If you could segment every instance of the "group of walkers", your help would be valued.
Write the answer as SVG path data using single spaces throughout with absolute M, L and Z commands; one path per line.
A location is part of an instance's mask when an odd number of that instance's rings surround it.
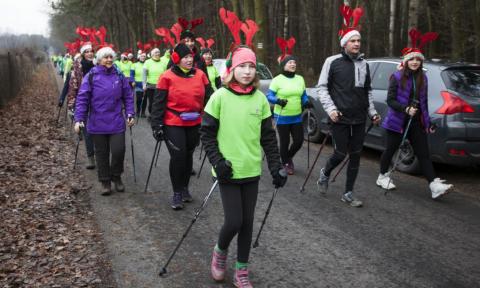
M 72 111 L 75 132 L 84 134 L 89 169 L 97 168 L 98 179 L 101 183 L 101 195 L 112 195 L 111 182 L 118 193 L 125 190 L 121 177 L 124 168 L 125 146 L 125 130 L 134 126 L 136 117 L 144 117 L 147 111 L 155 141 L 164 141 L 170 155 L 169 174 L 173 192 L 171 207 L 178 211 L 194 199 L 189 188 L 194 152 L 200 141 L 213 168 L 212 172 L 219 185 L 224 215 L 224 222 L 212 252 L 211 273 L 215 281 L 223 281 L 226 270 L 227 251 L 233 238 L 238 237 L 237 260 L 235 267 L 234 284 L 238 287 L 252 287 L 248 275 L 248 265 L 252 236 L 254 216 L 262 167 L 263 150 L 274 187 L 278 189 L 286 185 L 287 175 L 295 175 L 294 158 L 304 142 L 303 111 L 314 107 L 307 97 L 304 78 L 297 74 L 297 59 L 291 52 L 296 39 L 276 39 L 283 54 L 277 59 L 281 73 L 272 80 L 266 96 L 258 89 L 257 60 L 251 41 L 256 30 L 244 31 L 247 44 L 240 44 L 241 35 L 233 35 L 235 42 L 227 57 L 225 74 L 221 77 L 212 62 L 213 50 L 203 43 L 200 51 L 196 49 L 193 28 L 199 23 L 197 19 L 190 22 L 183 19 L 180 23 L 183 29 L 178 42 L 162 56 L 159 48 L 139 52 L 134 62 L 132 53 L 123 53 L 116 62 L 116 53 L 110 46 L 98 47 L 96 54 L 91 43 L 83 43 L 65 80 L 66 92 L 62 92 L 59 103 L 60 107 L 68 94 L 68 109 Z M 320 190 L 326 193 L 331 172 L 348 157 L 345 188 L 340 200 L 354 207 L 362 207 L 362 202 L 355 197 L 354 186 L 358 173 L 367 119 L 387 129 L 387 148 L 382 155 L 379 175 L 376 184 L 387 190 L 395 188 L 389 169 L 394 153 L 403 141 L 408 138 L 418 158 L 434 199 L 446 194 L 452 186 L 435 176 L 428 149 L 427 133 L 435 133 L 435 128 L 429 120 L 427 79 L 421 68 L 424 58 L 420 47 L 413 46 L 402 51 L 403 63 L 391 77 L 387 103 L 390 108 L 383 123 L 373 104 L 369 66 L 361 53 L 361 36 L 359 31 L 345 16 L 347 24 L 342 27 L 340 41 L 341 53 L 327 58 L 323 66 L 318 83 L 318 98 L 329 117 L 330 130 L 334 151 L 320 171 L 317 183 Z M 222 8 L 220 12 L 222 20 L 233 34 L 231 17 L 239 19 L 235 14 Z M 272 115 L 270 104 L 274 106 Z

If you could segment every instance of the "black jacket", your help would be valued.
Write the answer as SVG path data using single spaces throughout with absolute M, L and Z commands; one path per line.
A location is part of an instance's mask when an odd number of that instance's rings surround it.
M 344 52 L 340 54 L 332 56 L 326 59 L 317 85 L 319 97 L 325 111 L 329 114 L 336 109 L 344 115 L 340 118 L 339 123 L 346 124 L 360 124 L 365 122 L 367 115 L 371 117 L 376 114 L 373 104 L 373 98 L 371 94 L 371 80 L 369 67 L 367 62 L 361 56 L 357 59 L 353 59 Z

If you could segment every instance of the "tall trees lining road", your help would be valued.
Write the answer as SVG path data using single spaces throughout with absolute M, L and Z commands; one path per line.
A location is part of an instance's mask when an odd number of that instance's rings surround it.
M 287 37 L 294 36 L 297 40 L 294 53 L 300 58 L 302 73 L 312 80 L 317 78 L 325 58 L 339 51 L 338 30 L 341 20 L 339 9 L 341 3 L 348 2 L 354 7 L 361 4 L 367 12 L 362 20 L 363 49 L 367 57 L 388 56 L 397 56 L 408 41 L 407 30 L 412 26 L 416 26 L 423 32 L 432 30 L 440 33 L 439 39 L 427 49 L 427 58 L 446 58 L 480 63 L 480 0 L 463 0 L 459 1 L 443 0 L 353 0 L 349 1 L 333 0 L 158 0 L 49 0 L 53 8 L 51 23 L 51 36 L 60 43 L 73 40 L 76 36 L 74 32 L 76 26 L 96 26 L 105 25 L 108 30 L 108 41 L 114 43 L 119 49 L 134 48 L 137 40 L 144 41 L 156 37 L 154 29 L 161 26 L 169 27 L 181 16 L 189 19 L 203 17 L 206 22 L 195 30 L 199 36 L 216 39 L 214 47 L 217 57 L 225 57 L 231 41 L 230 34 L 218 17 L 218 8 L 223 7 L 235 11 L 241 19 L 251 18 L 260 25 L 261 30 L 254 39 L 262 47 L 257 50 L 260 59 L 276 71 L 276 58 L 281 53 L 274 42 L 277 36 Z

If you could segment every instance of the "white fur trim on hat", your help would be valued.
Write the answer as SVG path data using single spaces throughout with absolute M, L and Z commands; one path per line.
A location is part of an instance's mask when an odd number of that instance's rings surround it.
M 348 41 L 349 41 L 351 37 L 356 36 L 362 37 L 359 31 L 355 30 L 352 30 L 348 32 L 341 38 L 340 42 L 340 46 L 343 47 L 345 46 Z
M 98 61 L 103 58 L 110 55 L 111 55 L 114 59 L 116 55 L 114 51 L 111 47 L 103 47 L 97 51 L 96 56 L 97 61 Z
M 419 52 L 415 51 L 407 54 L 403 56 L 402 61 L 404 64 L 408 61 L 416 57 L 421 59 L 423 62 L 425 59 L 425 58 L 423 54 Z
M 87 50 L 92 49 L 92 45 L 89 43 L 85 44 L 80 48 L 80 53 L 82 54 Z

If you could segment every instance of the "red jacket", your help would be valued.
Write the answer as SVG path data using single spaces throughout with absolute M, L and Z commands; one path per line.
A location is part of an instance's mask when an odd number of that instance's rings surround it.
M 209 82 L 207 77 L 204 72 L 198 69 L 193 69 L 187 73 L 182 72 L 176 65 L 164 73 L 159 79 L 157 85 L 157 90 L 154 96 L 152 111 L 152 128 L 160 125 L 181 126 L 195 126 L 201 124 L 201 117 L 193 121 L 185 121 L 180 118 L 179 114 L 183 112 L 197 112 L 202 113 L 204 108 L 206 93 L 209 86 Z

